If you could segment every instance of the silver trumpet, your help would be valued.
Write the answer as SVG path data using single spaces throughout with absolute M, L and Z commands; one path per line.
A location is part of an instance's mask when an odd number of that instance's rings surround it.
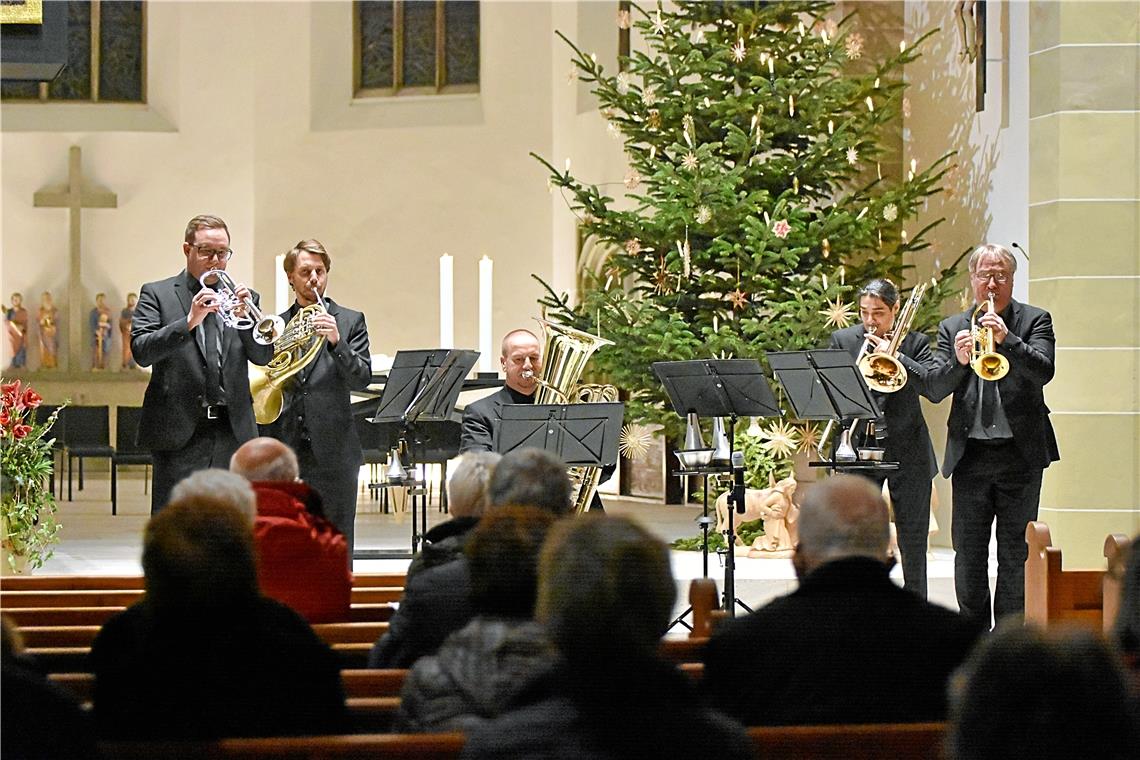
M 263 313 L 251 299 L 239 299 L 237 295 L 237 287 L 233 280 L 224 270 L 214 269 L 206 272 L 199 278 L 202 285 L 215 291 L 220 308 L 218 313 L 224 325 L 240 330 L 252 329 L 253 340 L 262 345 L 272 345 L 283 335 L 285 327 L 284 321 L 276 315 Z M 237 311 L 244 306 L 245 315 L 239 315 Z

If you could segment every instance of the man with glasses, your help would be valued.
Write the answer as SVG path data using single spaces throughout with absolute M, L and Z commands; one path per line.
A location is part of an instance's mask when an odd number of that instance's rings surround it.
M 137 442 L 153 453 L 152 514 L 165 507 L 172 486 L 193 472 L 210 467 L 227 468 L 231 457 L 240 444 L 257 436 L 246 362 L 264 365 L 273 357 L 272 347 L 255 343 L 250 330 L 237 330 L 222 324 L 218 292 L 199 281 L 211 269 L 225 270 L 232 253 L 227 225 L 217 216 L 199 215 L 188 222 L 182 247 L 186 262 L 185 269 L 173 277 L 142 285 L 131 328 L 131 351 L 139 366 L 154 368 L 144 397 Z M 237 283 L 236 294 L 240 301 L 258 303 L 258 294 Z
M 1027 522 L 1037 519 L 1043 469 L 1060 458 L 1042 388 L 1053 378 L 1055 337 L 1049 312 L 1012 299 L 1015 260 L 1008 248 L 988 243 L 972 252 L 968 264 L 975 305 L 965 312 L 948 318 L 940 324 L 936 356 L 940 365 L 927 376 L 927 397 L 936 402 L 953 393 L 942 473 L 952 480 L 952 540 L 955 551 L 955 590 L 960 610 L 988 624 L 991 615 L 988 576 L 989 538 L 996 518 L 998 577 L 993 602 L 993 619 L 1024 615 L 1024 564 L 1028 551 L 1024 536 Z M 971 319 L 978 308 L 986 312 L 977 318 L 978 328 L 992 331 L 994 351 L 1009 361 L 1009 372 L 997 380 L 985 380 L 970 369 L 975 340 L 971 332 Z

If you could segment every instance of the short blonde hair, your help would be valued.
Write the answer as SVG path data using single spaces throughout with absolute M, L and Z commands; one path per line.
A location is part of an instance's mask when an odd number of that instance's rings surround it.
M 502 456 L 494 452 L 480 451 L 464 453 L 447 486 L 450 512 L 454 517 L 482 517 L 489 503 L 489 484 L 495 467 Z

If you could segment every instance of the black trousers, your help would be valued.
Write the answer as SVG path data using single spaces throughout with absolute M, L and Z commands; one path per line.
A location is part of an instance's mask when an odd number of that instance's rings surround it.
M 320 494 L 326 518 L 337 527 L 346 538 L 350 567 L 354 542 L 354 528 L 357 505 L 360 466 L 355 464 L 346 464 L 320 465 L 313 453 L 310 442 L 302 441 L 295 449 L 299 462 L 301 479 Z
M 928 594 L 927 569 L 927 555 L 930 513 L 931 481 L 925 463 L 902 463 L 899 470 L 883 475 L 864 475 L 879 485 L 886 481 L 889 486 L 903 573 L 904 587 L 925 599 Z
M 229 469 L 230 458 L 240 445 L 233 433 L 228 417 L 223 413 L 216 421 L 207 419 L 203 416 L 186 446 L 181 449 L 166 451 L 153 451 L 152 514 L 156 513 L 166 506 L 171 491 L 177 483 L 194 472 L 209 468 Z
M 988 564 L 991 529 L 996 520 L 998 576 L 993 601 L 993 617 L 995 621 L 1010 616 L 1024 616 L 1024 565 L 1029 551 L 1024 537 L 1027 523 L 1037 519 L 1043 470 L 1026 463 L 1011 440 L 993 444 L 971 439 L 952 476 L 952 540 L 955 553 L 955 587 L 958 604 L 962 612 L 988 624 L 991 618 Z

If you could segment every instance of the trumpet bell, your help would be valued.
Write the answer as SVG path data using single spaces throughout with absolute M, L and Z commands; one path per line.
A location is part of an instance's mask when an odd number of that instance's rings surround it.
M 1008 359 L 1003 355 L 996 353 L 983 353 L 974 358 L 971 362 L 971 368 L 982 380 L 993 381 L 1003 378 L 1008 372 L 1010 367 Z
M 261 345 L 271 345 L 277 342 L 283 335 L 285 328 L 285 324 L 283 319 L 276 315 L 265 315 L 256 324 L 252 334 L 254 341 Z
M 906 385 L 908 377 L 906 368 L 897 358 L 889 354 L 876 352 L 863 355 L 858 362 L 859 369 L 867 384 L 871 389 L 884 393 L 892 393 L 898 391 Z

